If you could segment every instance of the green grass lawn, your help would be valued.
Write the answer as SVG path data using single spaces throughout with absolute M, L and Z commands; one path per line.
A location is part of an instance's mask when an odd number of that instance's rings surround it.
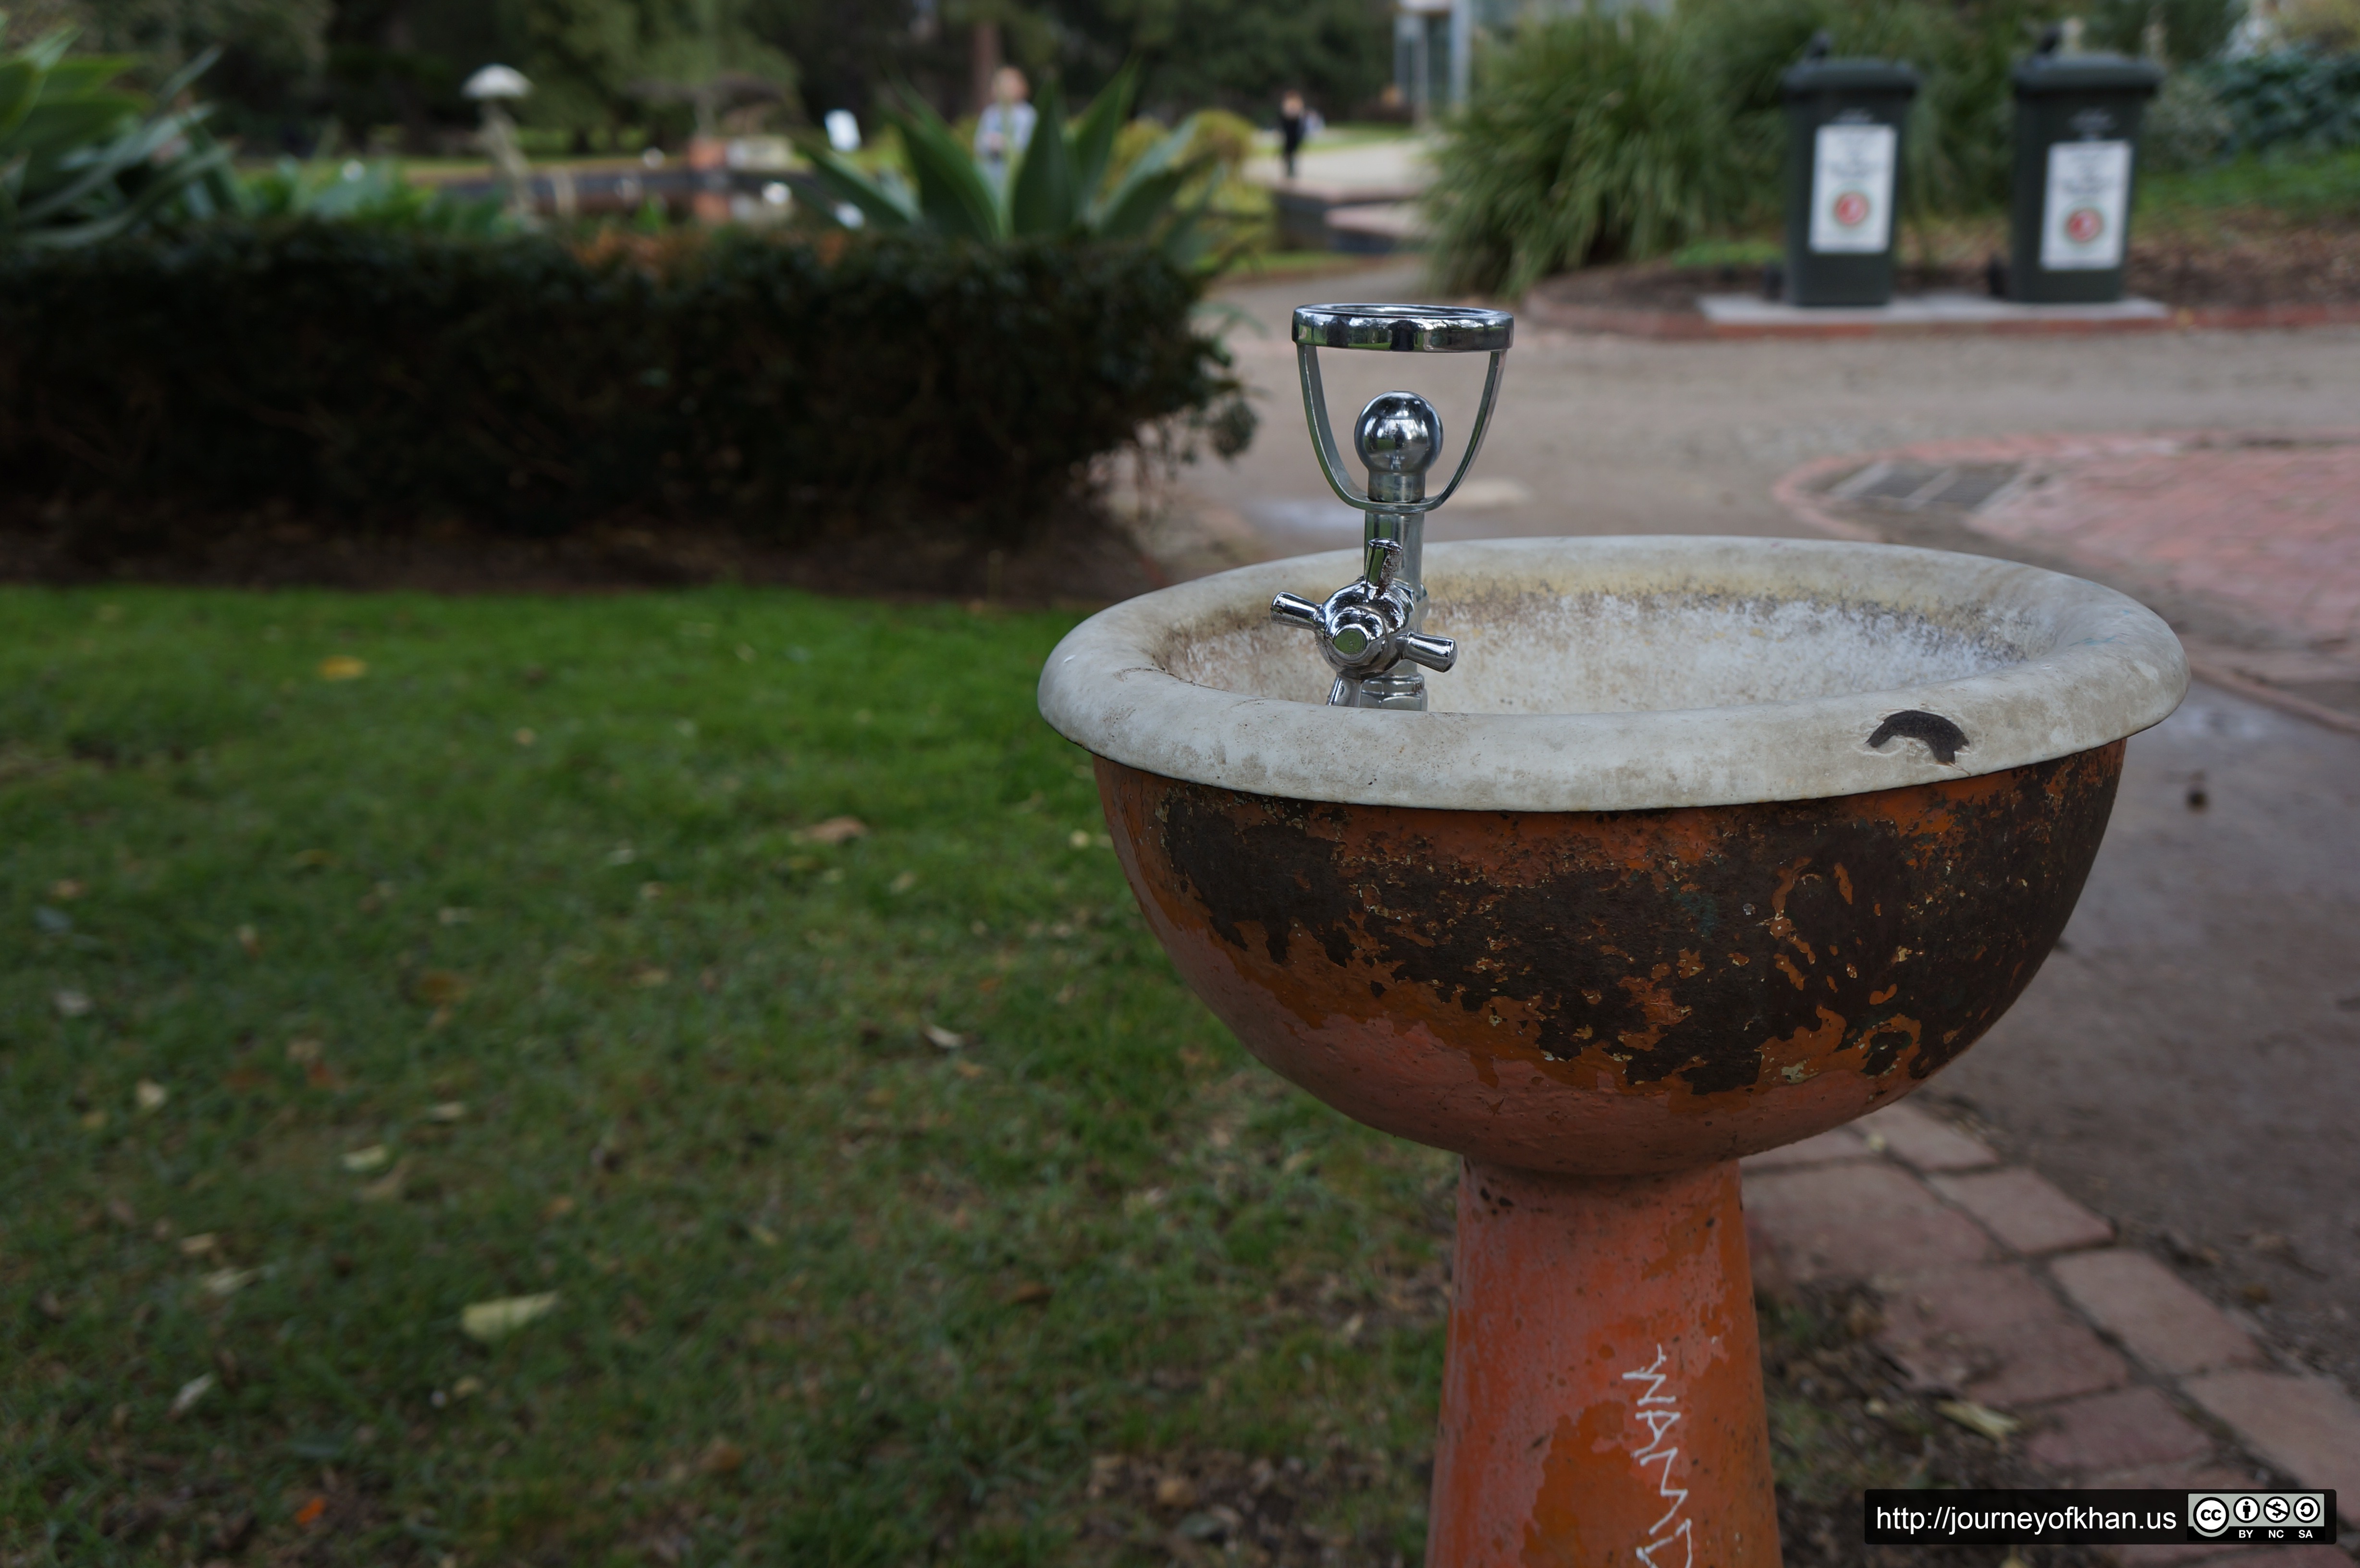
M 2192 171 L 2142 174 L 2137 200 L 2142 216 L 2166 218 L 2207 215 L 2228 210 L 2264 210 L 2298 223 L 2360 219 L 2360 148 L 2308 157 L 2245 158 Z
M 1416 1559 L 1437 1374 L 1452 1162 L 1353 1127 L 1257 1069 L 1179 985 L 1137 918 L 1108 845 L 1083 757 L 1034 715 L 1035 672 L 1070 617 L 861 604 L 740 590 L 564 600 L 110 590 L 0 592 L 0 1562 L 1143 1563 L 1263 1527 L 1278 1561 Z M 546 1314 L 486 1344 L 462 1331 L 470 1304 L 554 1293 Z M 868 831 L 831 844 L 797 831 L 849 815 Z

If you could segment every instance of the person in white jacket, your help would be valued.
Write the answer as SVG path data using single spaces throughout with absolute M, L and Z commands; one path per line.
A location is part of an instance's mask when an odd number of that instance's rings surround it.
M 1005 186 L 1009 166 L 1022 154 L 1034 129 L 1038 113 L 1029 102 L 1029 83 L 1021 70 L 1005 65 L 994 73 L 992 99 L 978 116 L 975 147 L 984 169 L 995 185 Z

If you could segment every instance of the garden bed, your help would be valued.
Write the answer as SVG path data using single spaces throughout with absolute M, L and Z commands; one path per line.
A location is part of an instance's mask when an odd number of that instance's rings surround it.
M 2169 306 L 2180 325 L 2260 326 L 2360 320 L 2360 218 L 2303 220 L 2264 208 L 2199 213 L 2175 212 L 2134 233 L 2127 272 L 2127 292 Z M 1757 294 L 1764 288 L 1762 265 L 1682 266 L 1660 260 L 1586 268 L 1547 279 L 1528 297 L 1527 309 L 1538 322 L 1579 330 L 1625 330 L 1655 335 L 1681 335 L 1677 323 L 1692 321 L 1694 336 L 1709 331 L 1697 301 L 1707 294 Z M 1947 225 L 1931 235 L 1907 235 L 1896 279 L 1897 295 L 1987 291 L 1986 263 L 2006 250 L 2003 224 Z
M 740 583 L 879 598 L 980 601 L 1001 606 L 1101 605 L 1164 586 L 1166 579 L 1093 494 L 1083 490 L 1046 504 L 1042 519 L 1007 546 L 963 530 L 880 523 L 827 528 L 791 539 L 728 522 L 623 514 L 554 538 L 520 537 L 446 517 L 419 526 L 354 530 L 342 517 L 284 508 L 213 512 L 180 506 L 130 507 L 115 502 L 0 505 L 0 582 L 63 585 L 106 583 L 447 593 L 579 593 Z

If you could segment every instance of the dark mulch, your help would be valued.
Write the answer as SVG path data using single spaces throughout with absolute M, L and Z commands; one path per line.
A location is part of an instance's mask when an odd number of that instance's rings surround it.
M 723 523 L 624 517 L 560 538 L 532 539 L 481 531 L 454 517 L 406 528 L 354 528 L 344 519 L 282 511 L 200 515 L 96 502 L 0 505 L 0 582 L 66 584 L 131 582 L 252 588 L 311 587 L 455 593 L 620 591 L 731 582 L 884 598 L 984 600 L 1015 607 L 1114 603 L 1164 584 L 1158 572 L 1087 497 L 1077 496 L 1043 521 L 1024 543 L 1002 548 L 970 536 L 910 525 L 837 525 L 790 542 Z

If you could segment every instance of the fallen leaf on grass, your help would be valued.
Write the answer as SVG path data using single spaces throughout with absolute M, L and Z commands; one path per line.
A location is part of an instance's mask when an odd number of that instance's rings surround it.
M 366 673 L 367 666 L 364 660 L 351 656 L 332 656 L 322 660 L 316 670 L 321 680 L 331 681 L 343 681 L 359 679 Z
M 450 1006 L 464 998 L 472 984 L 459 973 L 444 969 L 428 969 L 421 972 L 412 984 L 412 995 L 418 1002 L 435 1007 Z
M 716 1438 L 699 1459 L 698 1468 L 708 1475 L 726 1475 L 734 1473 L 744 1466 L 747 1457 L 746 1450 L 727 1439 Z
M 182 1255 L 193 1258 L 211 1255 L 219 1249 L 218 1237 L 211 1233 L 202 1233 L 181 1238 L 178 1245 Z
M 479 1394 L 484 1390 L 485 1385 L 480 1377 L 470 1375 L 463 1377 L 454 1383 L 450 1391 L 450 1398 L 453 1400 L 463 1400 Z
M 889 890 L 897 894 L 906 892 L 914 887 L 919 879 L 913 871 L 905 870 L 895 877 L 889 886 Z
M 95 1109 L 85 1114 L 80 1118 L 81 1124 L 85 1129 L 93 1132 L 103 1130 L 106 1125 L 108 1118 L 107 1113 L 102 1109 Z
M 322 1058 L 322 1042 L 316 1039 L 300 1038 L 290 1040 L 286 1048 L 286 1058 L 290 1063 L 306 1064 L 316 1062 Z
M 215 1384 L 214 1374 L 208 1373 L 185 1382 L 177 1392 L 169 1408 L 169 1416 L 177 1418 L 184 1414 L 207 1394 Z
M 468 1113 L 465 1102 L 453 1100 L 436 1104 L 429 1107 L 425 1114 L 428 1120 L 442 1123 L 453 1123 L 464 1119 Z
M 235 940 L 242 950 L 249 958 L 258 958 L 263 954 L 264 947 L 257 928 L 250 924 L 241 924 L 235 930 Z
M 73 989 L 60 989 L 53 994 L 53 1006 L 60 1016 L 70 1018 L 85 1016 L 93 1010 L 92 999 L 85 993 Z
M 536 732 L 529 727 L 519 727 L 514 733 L 513 739 L 518 746 L 529 747 L 535 744 L 538 738 Z
M 555 1220 L 572 1214 L 577 1206 L 575 1199 L 569 1195 L 561 1194 L 551 1199 L 542 1211 L 542 1217 L 546 1220 Z
M 479 1342 L 489 1343 L 506 1335 L 553 1310 L 560 1297 L 556 1291 L 494 1300 L 467 1305 L 461 1314 L 462 1332 Z
M 356 1196 L 363 1203 L 397 1202 L 403 1196 L 409 1162 L 405 1160 L 397 1164 L 387 1175 L 377 1181 L 366 1184 L 357 1190 Z
M 135 1085 L 135 1104 L 142 1113 L 152 1113 L 161 1108 L 169 1099 L 169 1091 L 151 1079 L 142 1078 Z
M 1044 1305 L 1054 1296 L 1054 1288 L 1041 1281 L 1029 1281 L 1017 1285 L 1005 1298 L 1011 1305 Z
M 957 1051 L 969 1043 L 969 1037 L 933 1024 L 926 1024 L 923 1029 L 923 1035 L 931 1043 L 945 1051 Z
M 1937 1407 L 1938 1412 L 1956 1423 L 1998 1443 L 2020 1429 L 2022 1422 L 2016 1418 L 1972 1401 L 1954 1400 L 1941 1402 Z
M 988 1075 L 989 1070 L 980 1064 L 968 1061 L 961 1060 L 952 1063 L 953 1069 L 960 1077 L 970 1080 L 979 1079 Z
M 260 1277 L 261 1270 L 250 1269 L 245 1269 L 231 1267 L 215 1270 L 203 1276 L 200 1282 L 204 1290 L 214 1297 L 224 1299 L 234 1295 Z
M 668 984 L 671 977 L 667 970 L 655 967 L 642 966 L 634 972 L 630 981 L 634 985 L 645 988 L 660 987 Z
M 387 1165 L 390 1158 L 389 1150 L 385 1144 L 377 1144 L 349 1151 L 341 1156 L 341 1162 L 346 1171 L 355 1173 L 365 1173 L 381 1169 Z
M 294 869 L 324 869 L 335 865 L 335 856 L 325 849 L 313 848 L 301 851 L 290 857 L 289 866 Z
M 779 1238 L 775 1232 L 760 1222 L 748 1220 L 745 1225 L 748 1237 L 765 1248 L 778 1246 Z
M 859 819 L 850 816 L 838 816 L 794 832 L 790 836 L 796 843 L 839 844 L 853 839 L 868 835 L 870 830 Z
M 437 915 L 438 922 L 446 927 L 470 923 L 475 918 L 475 911 L 471 909 L 461 907 L 444 907 L 438 909 Z
M 49 889 L 50 896 L 60 901 L 71 901 L 79 898 L 87 890 L 85 885 L 78 879 L 65 878 L 53 882 Z
M 324 1496 L 314 1495 L 300 1507 L 293 1517 L 295 1525 L 303 1528 L 309 1528 L 317 1522 L 326 1511 L 327 1500 Z

